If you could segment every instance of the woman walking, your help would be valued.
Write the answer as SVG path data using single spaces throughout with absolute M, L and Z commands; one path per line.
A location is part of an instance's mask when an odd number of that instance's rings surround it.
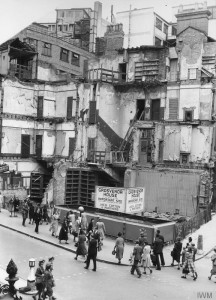
M 119 231 L 118 236 L 116 240 L 114 249 L 116 252 L 116 257 L 118 260 L 118 264 L 121 264 L 121 259 L 123 258 L 124 248 L 124 240 L 122 236 L 122 233 L 120 232 Z
M 49 300 L 53 300 L 54 299 L 53 294 L 53 287 L 55 286 L 54 279 L 52 273 L 52 266 L 49 262 L 46 266 L 44 276 L 44 292 L 43 299 L 45 299 L 47 295 L 49 299 Z
M 76 257 L 73 259 L 77 260 L 77 257 L 80 255 L 84 256 L 85 258 L 87 253 L 86 242 L 86 237 L 83 230 L 81 228 L 80 233 L 78 239 L 78 243 L 76 253 Z
M 87 235 L 88 243 L 90 241 L 90 237 L 93 232 L 94 222 L 94 218 L 91 218 L 91 219 L 88 225 L 87 231 Z
M 38 235 L 39 231 L 39 226 L 41 219 L 41 214 L 40 203 L 36 208 L 36 210 L 34 216 L 34 220 L 36 225 L 35 230 L 35 231 Z
M 100 233 L 100 240 L 102 246 L 103 244 L 103 240 L 105 236 L 106 231 L 105 229 L 105 225 L 103 221 L 102 223 L 102 220 L 99 216 L 98 222 L 96 224 L 96 230 L 97 228 L 99 235 Z
M 44 285 L 44 272 L 45 272 L 44 268 L 44 264 L 45 260 L 41 260 L 40 262 L 39 260 L 39 265 L 37 269 L 35 274 L 36 282 L 36 286 L 38 293 L 38 300 L 41 300 L 41 295 L 43 295 Z
M 52 218 L 51 226 L 50 227 L 50 231 L 52 232 L 52 236 L 59 237 L 57 236 L 58 228 L 58 224 L 60 215 L 59 214 L 58 210 L 56 210 L 53 215 Z
M 59 233 L 59 242 L 61 245 L 61 241 L 64 240 L 65 240 L 65 244 L 70 244 L 66 241 L 68 241 L 68 227 L 67 220 L 65 219 L 62 225 L 61 229 Z
M 180 259 L 182 247 L 181 239 L 179 238 L 177 238 L 177 240 L 174 245 L 174 247 L 171 253 L 172 259 L 172 260 L 171 266 L 174 266 L 174 262 L 175 260 L 178 264 L 178 270 L 180 270 Z
M 146 274 L 146 269 L 149 269 L 151 275 L 152 271 L 151 266 L 151 249 L 150 244 L 149 246 L 147 241 L 146 240 L 143 250 L 142 259 L 142 263 L 144 270 L 143 274 Z
M 183 267 L 182 272 L 184 275 L 180 277 L 186 279 L 186 275 L 189 273 L 192 273 L 193 277 L 193 280 L 196 280 L 198 276 L 197 274 L 193 260 L 193 255 L 192 248 L 190 247 L 188 247 L 188 252 L 186 254 L 185 261 Z

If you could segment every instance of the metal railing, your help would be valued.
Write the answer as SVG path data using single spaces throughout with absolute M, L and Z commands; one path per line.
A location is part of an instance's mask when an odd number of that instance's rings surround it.
M 121 72 L 107 69 L 101 67 L 101 68 L 92 69 L 88 70 L 88 81 L 101 81 L 110 83 L 125 82 L 126 80 L 126 73 Z

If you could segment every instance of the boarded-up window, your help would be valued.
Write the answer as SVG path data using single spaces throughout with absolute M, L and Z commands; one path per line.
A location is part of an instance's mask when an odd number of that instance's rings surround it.
M 177 120 L 178 116 L 178 98 L 170 98 L 169 101 L 169 119 L 172 120 Z
M 71 119 L 72 117 L 72 111 L 73 101 L 73 97 L 68 97 L 67 100 L 67 119 Z
M 68 153 L 69 156 L 73 154 L 75 147 L 75 138 L 69 138 L 69 155 Z
M 89 124 L 95 124 L 96 122 L 96 101 L 90 101 L 89 106 Z
M 21 157 L 24 158 L 29 158 L 30 154 L 30 135 L 23 134 L 22 136 L 21 134 Z
M 43 116 L 43 96 L 39 96 L 38 99 L 37 114 L 37 116 L 38 118 L 42 118 Z
M 154 99 L 156 100 L 152 100 L 151 103 L 151 120 L 160 120 L 160 99 Z
M 37 157 L 41 157 L 42 155 L 42 135 L 36 135 L 36 155 Z
M 188 71 L 189 75 L 189 79 L 196 79 L 197 77 L 197 69 L 195 68 L 190 68 Z

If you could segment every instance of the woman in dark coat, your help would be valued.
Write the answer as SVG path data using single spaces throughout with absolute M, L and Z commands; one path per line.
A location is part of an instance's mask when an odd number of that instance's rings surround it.
M 35 209 L 31 201 L 29 204 L 29 224 L 33 224 L 34 220 L 34 211 Z
M 173 260 L 171 266 L 174 266 L 174 262 L 175 260 L 178 264 L 178 270 L 180 270 L 180 259 L 182 247 L 182 242 L 181 244 L 180 238 L 177 238 L 177 240 L 174 245 L 174 247 L 171 253 L 171 255 Z
M 65 243 L 68 244 L 70 244 L 66 241 L 68 241 L 68 231 L 67 220 L 64 220 L 60 231 L 59 234 L 59 242 L 60 244 L 62 240 L 65 240 Z
M 43 294 L 44 286 L 44 272 L 45 272 L 44 268 L 44 264 L 45 260 L 41 260 L 40 262 L 39 260 L 39 265 L 37 269 L 35 274 L 36 282 L 36 287 L 38 291 L 38 299 L 41 299 L 41 295 Z
M 87 253 L 86 242 L 86 237 L 83 230 L 81 228 L 80 233 L 78 239 L 78 244 L 76 252 L 76 257 L 73 259 L 77 260 L 77 258 L 80 254 L 81 255 L 85 257 Z

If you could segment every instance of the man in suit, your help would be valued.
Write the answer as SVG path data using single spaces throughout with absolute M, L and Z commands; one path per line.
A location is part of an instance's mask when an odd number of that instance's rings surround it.
M 142 277 L 141 276 L 141 272 L 138 265 L 141 260 L 141 256 L 143 252 L 143 250 L 142 246 L 139 245 L 139 241 L 137 239 L 135 242 L 135 246 L 133 250 L 133 254 L 134 258 L 133 264 L 131 270 L 131 274 L 134 275 L 134 274 L 135 269 L 138 275 L 138 278 Z
M 156 237 L 154 242 L 154 245 L 153 245 L 153 251 L 156 257 L 156 270 L 161 270 L 161 265 L 164 266 L 165 265 L 165 262 L 164 262 L 164 257 L 163 257 L 163 240 L 159 238 L 159 235 L 158 234 L 156 234 Z M 160 260 L 161 260 L 161 265 L 160 265 Z M 160 256 L 160 260 L 159 260 L 159 256 Z
M 92 271 L 96 271 L 96 259 L 97 255 L 98 243 L 97 236 L 93 235 L 91 235 L 89 243 L 87 258 L 86 263 L 86 267 L 83 268 L 88 269 L 89 267 L 90 261 L 92 258 L 93 262 L 93 267 Z

